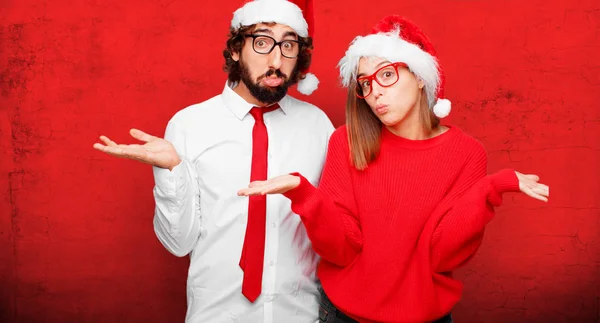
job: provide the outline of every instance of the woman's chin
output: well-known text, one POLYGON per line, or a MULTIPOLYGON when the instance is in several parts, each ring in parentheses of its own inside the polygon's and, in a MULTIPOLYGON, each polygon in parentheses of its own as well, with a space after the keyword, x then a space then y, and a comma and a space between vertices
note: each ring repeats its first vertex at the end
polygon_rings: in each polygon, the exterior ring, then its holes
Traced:
POLYGON ((380 116, 378 116, 383 125, 384 125, 387 127, 392 127, 398 124, 400 120, 392 115, 388 113, 380 116))

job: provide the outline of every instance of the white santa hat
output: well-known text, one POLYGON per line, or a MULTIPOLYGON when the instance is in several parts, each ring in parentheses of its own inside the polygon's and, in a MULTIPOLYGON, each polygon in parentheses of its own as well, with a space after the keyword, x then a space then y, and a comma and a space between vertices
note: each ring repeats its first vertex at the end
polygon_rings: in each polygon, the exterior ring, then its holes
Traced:
MULTIPOLYGON (((245 3, 245 5, 235 11, 231 23, 231 28, 235 29, 260 23, 268 23, 272 22, 289 26, 301 37, 309 37, 313 38, 314 32, 314 17, 312 0, 294 0, 290 1, 284 0, 253 0, 245 3)), ((299 81, 297 89, 302 94, 309 95, 317 89, 319 81, 314 74, 309 73, 308 70, 300 71, 304 74, 304 78, 299 81)))
POLYGON ((423 81, 429 108, 440 118, 446 117, 451 111, 451 102, 444 98, 444 91, 445 79, 432 44, 428 37, 413 23, 399 16, 394 15, 385 17, 373 28, 372 33, 366 36, 358 36, 353 41, 338 65, 343 86, 348 87, 350 83, 356 80, 358 64, 361 57, 377 57, 385 59, 391 62, 402 62, 408 65, 409 70, 423 81))

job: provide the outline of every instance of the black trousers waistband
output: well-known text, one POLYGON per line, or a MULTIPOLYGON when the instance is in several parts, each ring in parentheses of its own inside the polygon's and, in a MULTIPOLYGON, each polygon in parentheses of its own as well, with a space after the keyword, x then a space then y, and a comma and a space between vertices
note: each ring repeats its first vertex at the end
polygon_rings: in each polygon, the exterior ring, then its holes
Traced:
MULTIPOLYGON (((320 306, 319 311, 319 316, 320 322, 333 323, 360 323, 353 319, 335 307, 331 302, 321 287, 319 289, 321 296, 320 306)), ((449 314, 431 323, 453 323, 452 319, 451 314, 449 314)))

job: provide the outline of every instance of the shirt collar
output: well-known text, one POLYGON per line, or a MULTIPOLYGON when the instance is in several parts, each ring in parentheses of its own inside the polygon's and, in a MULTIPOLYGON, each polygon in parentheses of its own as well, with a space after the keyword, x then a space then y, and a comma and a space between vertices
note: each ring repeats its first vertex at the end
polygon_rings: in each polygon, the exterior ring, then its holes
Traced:
MULTIPOLYGON (((254 106, 254 105, 247 102, 232 89, 238 84, 236 83, 231 83, 227 81, 225 85, 224 89, 222 93, 222 98, 225 105, 238 119, 242 120, 249 112, 254 106)), ((290 109, 291 102, 290 98, 286 95, 283 99, 278 102, 283 113, 287 114, 289 107, 290 109)))

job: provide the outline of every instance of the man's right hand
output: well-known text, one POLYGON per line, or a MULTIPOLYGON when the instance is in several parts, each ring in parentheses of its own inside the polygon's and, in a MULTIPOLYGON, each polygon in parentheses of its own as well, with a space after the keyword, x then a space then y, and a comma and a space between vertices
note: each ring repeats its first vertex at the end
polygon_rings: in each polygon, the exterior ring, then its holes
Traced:
POLYGON ((92 146, 96 149, 111 155, 118 157, 136 160, 162 168, 171 170, 181 162, 181 161, 173 145, 168 141, 161 138, 150 135, 140 130, 134 129, 130 129, 130 135, 136 139, 145 142, 143 145, 135 144, 128 145, 124 144, 118 144, 111 140, 105 136, 100 136, 100 140, 105 144, 96 143, 92 146))

